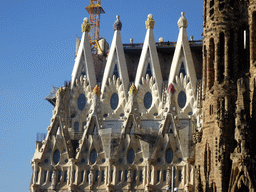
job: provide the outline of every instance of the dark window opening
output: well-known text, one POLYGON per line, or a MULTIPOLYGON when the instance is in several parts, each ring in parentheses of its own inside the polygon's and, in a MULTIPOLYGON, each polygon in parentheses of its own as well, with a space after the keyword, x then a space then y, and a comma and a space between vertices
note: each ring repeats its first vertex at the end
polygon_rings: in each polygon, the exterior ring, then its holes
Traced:
POLYGON ((178 177, 180 183, 182 179, 182 170, 179 170, 178 174, 179 172, 178 177))
POLYGON ((67 180, 67 171, 65 171, 64 174, 64 182, 68 181, 67 180))
POLYGON ((238 38, 238 49, 239 57, 238 62, 239 60, 238 68, 242 73, 246 73, 249 72, 249 52, 249 27, 247 25, 243 25, 240 29, 239 31, 238 38))
POLYGON ((58 182, 60 182, 62 173, 62 171, 58 171, 58 182))
POLYGON ((225 7, 225 2, 222 2, 225 0, 219 0, 219 10, 222 11, 225 7))
POLYGON ((148 73, 149 77, 153 76, 152 75, 151 66, 149 62, 146 70, 145 78, 148 73))
POLYGON ((254 62, 256 59, 256 12, 253 12, 252 19, 252 38, 251 36, 252 43, 252 47, 253 51, 252 49, 253 53, 251 54, 253 54, 253 58, 252 58, 254 62))
POLYGON ((212 38, 210 39, 209 54, 209 64, 208 77, 208 81, 209 89, 211 89, 214 83, 214 79, 215 73, 214 68, 215 54, 215 50, 214 39, 212 38))
POLYGON ((137 170, 134 170, 133 176, 133 180, 135 183, 137 175, 137 170))
POLYGON ((73 171, 73 182, 75 182, 75 179, 76 171, 73 171))
POLYGON ((44 171, 44 178, 43 182, 46 182, 47 172, 48 171, 44 171))
POLYGON ((121 180, 122 171, 120 170, 119 170, 119 183, 121 180))
POLYGON ((181 64, 180 73, 184 74, 183 75, 184 78, 186 75, 186 71, 185 66, 183 61, 181 64))
POLYGON ((234 76, 234 61, 233 63, 234 58, 234 54, 233 54, 235 50, 234 49, 234 30, 231 30, 230 33, 230 39, 228 43, 228 57, 229 65, 228 67, 229 71, 228 69, 229 74, 229 78, 232 79, 234 76))
POLYGON ((144 171, 140 170, 140 182, 144 181, 143 180, 143 172, 144 171))
POLYGON ((207 50, 205 45, 204 47, 204 85, 203 90, 204 88, 204 93, 205 93, 207 86, 206 88, 207 82, 207 64, 208 64, 207 60, 208 62, 207 57, 207 50))
POLYGON ((105 172, 106 171, 102 170, 101 175, 101 181, 104 182, 105 178, 105 172))
POLYGON ((213 7, 210 11, 210 18, 214 13, 214 9, 213 7))
POLYGON ((115 64, 113 73, 113 77, 115 74, 116 78, 120 78, 119 77, 118 67, 117 64, 115 64))
POLYGON ((223 31, 221 34, 220 32, 220 36, 219 39, 220 37, 219 50, 219 55, 218 53, 219 57, 218 72, 218 79, 219 83, 222 83, 224 79, 224 69, 225 71, 224 67, 225 53, 225 37, 223 31))
POLYGON ((157 173, 157 182, 161 181, 160 180, 160 170, 158 170, 157 173))
POLYGON ((99 181, 98 180, 99 172, 97 169, 95 172, 95 182, 99 181))
POLYGON ((210 3, 210 7, 213 7, 214 5, 214 0, 211 0, 210 3))
POLYGON ((81 182, 83 182, 84 175, 84 171, 81 171, 81 182))
POLYGON ((163 173, 163 180, 165 183, 166 179, 166 170, 164 170, 163 173))

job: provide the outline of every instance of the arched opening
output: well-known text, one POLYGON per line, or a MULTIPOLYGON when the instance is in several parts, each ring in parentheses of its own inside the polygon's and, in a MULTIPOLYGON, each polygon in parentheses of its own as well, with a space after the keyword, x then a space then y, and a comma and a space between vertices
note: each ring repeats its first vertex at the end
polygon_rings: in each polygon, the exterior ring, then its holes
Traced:
POLYGON ((204 93, 205 93, 207 86, 207 64, 208 66, 207 57, 207 50, 205 44, 204 47, 204 74, 203 85, 204 83, 203 87, 204 85, 203 89, 204 93))
POLYGON ((225 37, 223 32, 221 32, 219 38, 219 46, 218 53, 219 57, 218 70, 218 79, 219 83, 222 83, 224 79, 224 64, 225 62, 224 63, 225 58, 224 60, 225 56, 224 58, 225 54, 225 37))
POLYGON ((221 11, 225 8, 225 4, 224 0, 219 0, 219 10, 221 11))
POLYGON ((252 15, 252 22, 251 31, 252 29, 251 33, 252 37, 251 36, 252 46, 252 57, 253 63, 256 59, 256 11, 254 11, 252 15))
POLYGON ((249 29, 248 25, 245 24, 241 26, 238 32, 238 54, 239 52, 238 58, 239 56, 238 62, 239 60, 238 66, 238 70, 243 73, 247 73, 249 70, 249 52, 250 54, 249 47, 249 29))
POLYGON ((234 50, 235 52, 234 47, 234 31, 232 28, 230 31, 230 38, 228 44, 228 57, 229 63, 228 70, 229 68, 228 74, 229 72, 229 77, 231 80, 234 76, 234 61, 233 63, 234 57, 234 50))
POLYGON ((212 17, 211 19, 213 20, 213 19, 212 15, 213 17, 214 11, 214 0, 211 0, 210 3, 210 17, 212 17))
POLYGON ((215 50, 214 39, 212 38, 210 39, 209 52, 209 62, 208 77, 208 85, 209 87, 207 88, 211 89, 214 83, 214 78, 215 74, 214 67, 215 54, 215 50))
POLYGON ((117 64, 115 64, 113 73, 113 77, 115 74, 116 78, 120 78, 119 77, 118 67, 117 64))

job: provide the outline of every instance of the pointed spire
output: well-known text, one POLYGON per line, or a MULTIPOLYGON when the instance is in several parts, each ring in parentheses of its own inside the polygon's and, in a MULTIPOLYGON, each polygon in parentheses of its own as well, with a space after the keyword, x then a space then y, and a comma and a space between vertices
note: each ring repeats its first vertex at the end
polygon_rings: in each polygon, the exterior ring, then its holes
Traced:
POLYGON ((129 82, 128 72, 125 57, 123 47, 120 30, 121 32, 122 24, 120 20, 119 21, 120 16, 116 16, 117 19, 114 24, 113 26, 114 30, 114 34, 108 58, 104 72, 101 89, 102 94, 104 91, 109 78, 111 78, 112 80, 113 75, 118 76, 123 85, 124 90, 126 95, 126 99, 127 97, 129 82))
POLYGON ((196 85, 197 79, 195 70, 192 56, 188 38, 187 35, 186 29, 188 25, 188 22, 185 16, 185 15, 184 11, 183 13, 182 11, 180 19, 178 21, 178 26, 180 31, 179 34, 173 59, 171 67, 170 72, 168 83, 168 85, 175 82, 175 80, 176 76, 180 77, 180 73, 187 75, 189 77, 189 81, 191 82, 193 91, 194 90, 196 90, 196 85))
POLYGON ((150 71, 155 80, 158 87, 158 92, 160 97, 161 97, 162 87, 162 80, 163 82, 161 71, 158 55, 155 43, 155 39, 154 37, 153 30, 155 22, 153 19, 153 15, 149 14, 146 23, 145 21, 147 31, 143 46, 142 51, 137 70, 135 81, 135 85, 137 88, 141 81, 141 77, 145 77, 145 74, 150 73, 150 71))
POLYGON ((92 55, 90 45, 88 34, 88 33, 90 30, 90 25, 88 21, 88 18, 85 18, 83 23, 81 27, 83 32, 81 42, 80 42, 78 51, 74 66, 72 73, 71 82, 71 88, 73 88, 75 83, 76 79, 79 79, 81 75, 85 75, 90 86, 93 87, 96 85, 96 77, 95 72, 92 55))

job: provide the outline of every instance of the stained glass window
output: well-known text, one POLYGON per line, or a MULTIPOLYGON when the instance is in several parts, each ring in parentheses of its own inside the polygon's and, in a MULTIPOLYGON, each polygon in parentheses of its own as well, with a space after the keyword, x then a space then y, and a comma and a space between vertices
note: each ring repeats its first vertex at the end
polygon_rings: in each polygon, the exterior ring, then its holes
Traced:
POLYGON ((180 73, 184 74, 182 75, 185 76, 186 75, 186 71, 184 63, 182 62, 181 64, 180 73))
POLYGON ((149 77, 153 76, 152 75, 152 73, 150 64, 149 62, 146 70, 145 78, 148 73, 149 77))
POLYGON ((54 152, 53 157, 53 161, 56 165, 59 161, 60 159, 60 153, 58 149, 57 148, 54 152))
POLYGON ((117 64, 115 64, 113 74, 114 75, 115 75, 117 79, 119 76, 118 68, 117 64))
POLYGON ((119 98, 117 93, 113 93, 110 100, 110 104, 112 109, 115 110, 117 107, 119 102, 119 98))
POLYGON ((97 159, 97 153, 95 149, 93 149, 90 154, 90 160, 93 165, 96 161, 97 159))
POLYGON ((79 122, 75 122, 74 125, 74 129, 75 131, 79 131, 79 122))
POLYGON ((170 148, 169 147, 166 151, 166 161, 167 163, 171 163, 173 160, 173 150, 170 148))
POLYGON ((152 94, 149 92, 147 92, 144 97, 144 105, 146 109, 149 109, 151 107, 152 103, 152 94))
POLYGON ((178 104, 180 108, 184 108, 186 103, 186 93, 183 91, 181 91, 178 96, 178 104))
POLYGON ((86 98, 84 94, 80 94, 80 95, 77 101, 78 108, 79 110, 83 110, 86 104, 86 98))
POLYGON ((127 159, 130 164, 132 164, 134 162, 135 154, 133 148, 130 148, 127 155, 127 159))

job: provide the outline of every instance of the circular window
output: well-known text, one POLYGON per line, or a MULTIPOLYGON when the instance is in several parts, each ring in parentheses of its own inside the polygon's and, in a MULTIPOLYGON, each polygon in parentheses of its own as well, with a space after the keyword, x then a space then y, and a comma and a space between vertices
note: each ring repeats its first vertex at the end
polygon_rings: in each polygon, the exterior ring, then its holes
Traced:
POLYGON ((113 93, 110 100, 110 104, 112 109, 115 110, 117 107, 119 102, 119 98, 117 93, 113 93))
POLYGON ((173 160, 173 150, 170 148, 166 150, 166 161, 167 163, 171 163, 173 160))
POLYGON ((68 159, 65 159, 65 163, 68 163, 68 159))
POLYGON ((149 109, 151 107, 152 103, 152 94, 149 92, 147 92, 144 97, 144 105, 146 109, 149 109))
POLYGON ((134 162, 135 154, 133 149, 131 149, 133 148, 129 149, 127 156, 127 159, 130 164, 132 164, 134 162))
POLYGON ((183 91, 181 91, 178 96, 178 104, 180 108, 184 108, 186 103, 186 93, 183 91))
POLYGON ((59 161, 60 159, 60 152, 57 148, 54 152, 53 157, 53 161, 56 165, 59 161))
POLYGON ((95 149, 93 149, 90 154, 90 160, 93 165, 96 161, 97 159, 97 153, 95 149))
POLYGON ((84 94, 80 94, 80 95, 77 102, 78 108, 79 110, 83 110, 86 104, 86 98, 84 94))

